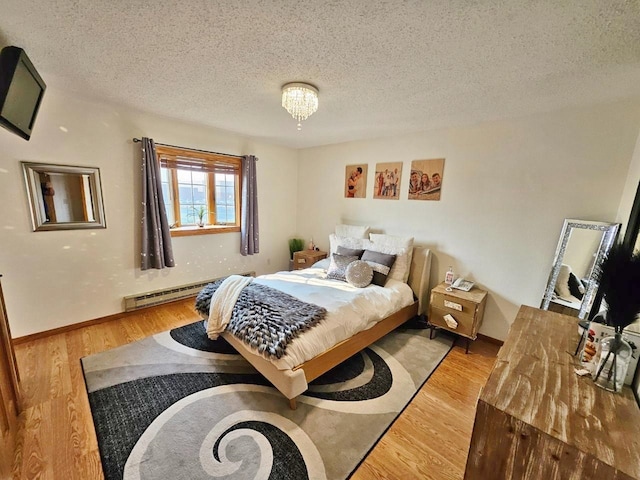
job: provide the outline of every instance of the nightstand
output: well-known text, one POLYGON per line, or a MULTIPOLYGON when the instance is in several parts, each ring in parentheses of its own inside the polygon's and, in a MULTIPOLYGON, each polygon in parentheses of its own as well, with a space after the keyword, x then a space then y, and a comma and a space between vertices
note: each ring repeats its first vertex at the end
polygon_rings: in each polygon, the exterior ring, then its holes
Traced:
POLYGON ((315 263, 327 257, 327 252, 322 251, 310 250, 301 250, 303 251, 294 252, 293 259, 293 270, 298 270, 307 268, 311 266, 315 263))
POLYGON ((448 284, 442 283, 431 290, 428 322, 431 328, 430 337, 431 339, 435 328, 441 328, 466 338, 466 353, 468 353, 470 339, 475 341, 480 326, 482 322, 488 293, 476 287, 467 292, 453 288, 450 292, 446 290, 448 284), (449 313, 459 324, 454 328, 450 327, 443 317, 449 313))

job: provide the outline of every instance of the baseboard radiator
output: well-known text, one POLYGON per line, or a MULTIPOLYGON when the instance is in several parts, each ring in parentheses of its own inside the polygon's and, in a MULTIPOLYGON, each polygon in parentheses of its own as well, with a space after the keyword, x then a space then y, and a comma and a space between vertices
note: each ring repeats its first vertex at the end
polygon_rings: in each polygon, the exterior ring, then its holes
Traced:
MULTIPOLYGON (((166 289, 152 291, 130 296, 124 297, 124 306, 126 312, 133 311, 140 309, 170 302, 196 296, 201 289, 208 284, 224 277, 219 277, 204 281, 173 287, 166 289)), ((238 274, 244 276, 255 276, 255 272, 251 271, 238 274)))

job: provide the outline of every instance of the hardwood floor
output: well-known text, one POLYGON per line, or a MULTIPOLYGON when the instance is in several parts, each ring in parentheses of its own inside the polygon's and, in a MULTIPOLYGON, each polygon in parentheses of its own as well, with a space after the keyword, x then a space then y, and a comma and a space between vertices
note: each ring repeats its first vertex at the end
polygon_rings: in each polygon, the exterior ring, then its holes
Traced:
MULTIPOLYGON (((198 318, 190 300, 145 310, 135 315, 66 332, 16 345, 16 354, 22 381, 24 411, 21 415, 22 435, 19 441, 14 467, 15 477, 21 479, 69 479, 87 480, 103 478, 98 447, 80 364, 81 357, 129 343, 166 330, 191 323, 198 318)), ((353 480, 374 479, 459 479, 463 477, 478 395, 494 363, 498 346, 479 340, 472 344, 469 355, 465 355, 463 346, 455 347, 353 475, 353 480)))

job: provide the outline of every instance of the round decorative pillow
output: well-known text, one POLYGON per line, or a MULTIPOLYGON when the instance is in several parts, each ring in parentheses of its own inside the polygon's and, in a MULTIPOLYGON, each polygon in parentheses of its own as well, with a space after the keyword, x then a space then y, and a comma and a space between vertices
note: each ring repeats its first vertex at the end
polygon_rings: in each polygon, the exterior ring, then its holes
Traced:
POLYGON ((373 271, 371 266, 365 261, 358 260, 349 264, 346 270, 345 278, 349 284, 359 288, 363 288, 369 285, 373 278, 373 271))

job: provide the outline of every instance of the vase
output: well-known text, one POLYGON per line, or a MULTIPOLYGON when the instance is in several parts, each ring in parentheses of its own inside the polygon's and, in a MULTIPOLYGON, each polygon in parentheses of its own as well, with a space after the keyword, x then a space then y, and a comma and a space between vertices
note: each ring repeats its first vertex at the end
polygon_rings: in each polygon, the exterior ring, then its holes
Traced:
POLYGON ((600 355, 596 370, 593 375, 594 382, 600 387, 613 392, 620 392, 622 389, 631 358, 632 350, 628 342, 622 339, 621 333, 616 332, 614 336, 605 337, 601 342, 600 355))

